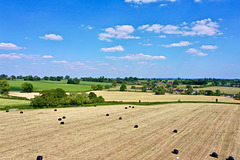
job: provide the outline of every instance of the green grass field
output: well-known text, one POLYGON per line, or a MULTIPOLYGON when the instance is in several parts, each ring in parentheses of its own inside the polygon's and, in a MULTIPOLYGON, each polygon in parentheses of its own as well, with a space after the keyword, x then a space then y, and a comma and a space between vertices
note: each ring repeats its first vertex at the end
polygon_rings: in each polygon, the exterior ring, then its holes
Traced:
POLYGON ((27 82, 31 83, 32 84, 34 88, 33 90, 34 92, 38 92, 47 89, 52 89, 61 88, 66 91, 74 91, 81 92, 93 90, 91 88, 92 85, 95 85, 100 84, 104 86, 107 85, 111 85, 111 83, 93 82, 81 81, 80 84, 76 85, 72 84, 67 84, 67 80, 57 81, 33 81, 15 80, 10 80, 8 81, 10 86, 10 91, 20 91, 20 87, 22 83, 27 82))
POLYGON ((6 106, 14 106, 29 105, 30 103, 30 101, 26 100, 20 100, 10 99, 6 99, 0 98, 0 108, 4 108, 6 106))

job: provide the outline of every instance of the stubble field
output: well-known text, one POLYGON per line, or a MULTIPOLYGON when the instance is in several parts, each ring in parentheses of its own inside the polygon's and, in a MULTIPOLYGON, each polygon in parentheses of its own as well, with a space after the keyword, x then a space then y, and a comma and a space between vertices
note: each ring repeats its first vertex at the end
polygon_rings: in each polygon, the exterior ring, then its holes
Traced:
POLYGON ((208 104, 165 104, 167 105, 145 106, 136 106, 132 108, 125 109, 126 105, 110 106, 103 106, 79 108, 62 108, 55 112, 51 109, 31 110, 24 110, 23 115, 16 111, 11 111, 8 113, 0 111, 0 119, 1 123, 0 128, 0 160, 19 159, 36 159, 37 155, 42 155, 44 160, 59 160, 100 159, 122 159, 126 160, 131 159, 144 159, 169 160, 178 158, 185 160, 211 160, 210 153, 215 152, 219 153, 219 159, 224 160, 231 155, 240 160, 240 105, 208 104), (58 117, 66 116, 65 125, 59 125, 58 117), (175 155, 170 152, 174 149, 179 149, 179 154, 175 155), (177 134, 172 132, 175 129, 179 129, 177 134), (137 124, 140 128, 133 128, 137 124), (109 112, 109 117, 105 116, 109 112), (117 119, 121 116, 122 120, 117 119))

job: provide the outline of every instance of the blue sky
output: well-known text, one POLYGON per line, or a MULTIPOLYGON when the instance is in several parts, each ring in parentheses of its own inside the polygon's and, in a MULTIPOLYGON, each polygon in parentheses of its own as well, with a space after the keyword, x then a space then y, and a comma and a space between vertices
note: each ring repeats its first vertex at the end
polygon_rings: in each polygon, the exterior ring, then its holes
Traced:
POLYGON ((0 71, 5 74, 12 75, 37 75, 41 76, 60 75, 69 75, 73 77, 83 77, 88 76, 97 77, 101 76, 110 77, 124 77, 128 76, 145 77, 156 77, 163 78, 167 77, 200 78, 210 77, 215 78, 240 78, 240 66, 239 62, 240 56, 240 34, 239 30, 240 26, 240 0, 100 0, 42 0, 38 1, 34 0, 12 0, 10 1, 0 0, 0 71))

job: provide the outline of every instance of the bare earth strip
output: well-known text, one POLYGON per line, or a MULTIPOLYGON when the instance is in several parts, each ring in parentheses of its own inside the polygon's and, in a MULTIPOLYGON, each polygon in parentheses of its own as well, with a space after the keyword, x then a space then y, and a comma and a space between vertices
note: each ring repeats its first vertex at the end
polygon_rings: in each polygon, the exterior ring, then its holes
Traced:
POLYGON ((19 160, 35 159, 39 155, 43 156, 45 160, 64 160, 95 159, 108 160, 117 159, 121 160, 140 159, 173 160, 177 158, 184 160, 211 160, 210 153, 215 152, 219 153, 219 159, 224 160, 231 155, 240 160, 240 106, 227 104, 165 104, 167 105, 145 106, 136 106, 132 108, 125 109, 126 105, 110 106, 103 106, 80 108, 62 108, 55 112, 51 109, 31 110, 24 110, 24 114, 19 114, 19 111, 11 111, 8 113, 0 111, 0 160, 21 159, 19 160), (58 117, 66 116, 64 125, 59 124, 58 117), (179 154, 175 155, 170 152, 174 149, 179 149, 179 154), (179 132, 176 134, 171 131, 177 128, 179 132), (133 127, 136 123, 140 126, 137 129, 133 127), (121 116, 123 120, 117 120, 121 116), (107 112, 110 116, 106 117, 107 112))
POLYGON ((134 92, 130 92, 110 91, 94 91, 98 96, 102 96, 104 97, 106 101, 114 101, 133 102, 138 102, 140 99, 142 103, 143 102, 159 102, 174 101, 178 101, 179 99, 182 101, 211 101, 215 102, 217 98, 219 102, 229 102, 240 103, 240 100, 234 100, 233 98, 218 96, 213 96, 193 95, 173 95, 169 94, 163 95, 155 95, 154 93, 134 92))

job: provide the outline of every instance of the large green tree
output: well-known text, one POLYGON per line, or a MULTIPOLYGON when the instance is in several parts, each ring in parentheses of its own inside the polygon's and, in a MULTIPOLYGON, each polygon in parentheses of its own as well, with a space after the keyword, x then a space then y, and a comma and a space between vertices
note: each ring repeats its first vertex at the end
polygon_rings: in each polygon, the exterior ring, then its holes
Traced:
POLYGON ((25 82, 24 84, 23 82, 20 88, 21 91, 24 92, 29 92, 27 93, 33 92, 33 85, 31 83, 25 82))
POLYGON ((6 81, 8 80, 0 80, 0 93, 2 94, 6 94, 10 91, 10 87, 8 82, 6 81))

